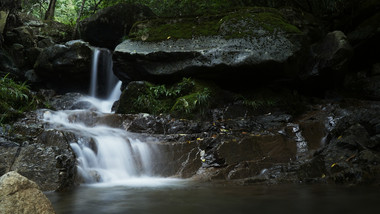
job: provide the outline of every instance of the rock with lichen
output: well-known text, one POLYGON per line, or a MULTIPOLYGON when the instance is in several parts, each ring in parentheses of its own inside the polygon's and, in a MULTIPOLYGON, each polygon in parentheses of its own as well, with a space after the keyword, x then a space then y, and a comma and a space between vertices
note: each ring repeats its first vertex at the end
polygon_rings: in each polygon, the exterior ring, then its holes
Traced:
POLYGON ((1 213, 7 214, 20 213, 37 213, 46 214, 55 213, 51 203, 43 193, 39 189, 38 185, 32 181, 29 180, 16 172, 12 171, 4 175, 0 178, 0 207, 1 213))

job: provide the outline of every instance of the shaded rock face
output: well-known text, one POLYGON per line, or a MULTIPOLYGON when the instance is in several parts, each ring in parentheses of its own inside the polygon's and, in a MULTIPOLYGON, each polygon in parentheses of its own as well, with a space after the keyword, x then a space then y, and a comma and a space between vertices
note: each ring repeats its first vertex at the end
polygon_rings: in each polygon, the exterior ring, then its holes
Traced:
POLYGON ((13 61, 5 51, 1 50, 0 51, 0 74, 1 76, 5 76, 6 74, 10 73, 11 77, 16 78, 20 75, 17 75, 20 73, 18 68, 15 65, 13 61))
POLYGON ((347 66, 349 65, 349 61, 353 54, 353 50, 346 36, 343 32, 339 31, 335 31, 327 34, 323 40, 319 43, 315 44, 311 49, 311 55, 306 66, 306 68, 301 77, 308 85, 309 83, 309 88, 318 88, 319 91, 321 87, 315 87, 315 85, 325 84, 325 87, 336 87, 338 82, 342 82, 342 78, 347 70, 347 66))
POLYGON ((107 8, 98 12, 93 16, 86 19, 80 22, 79 27, 80 34, 80 38, 88 42, 92 45, 99 47, 105 47, 111 50, 113 50, 123 37, 127 35, 135 22, 151 18, 155 16, 151 10, 145 6, 140 5, 126 4, 120 4, 107 8))
POLYGON ((0 178, 0 207, 1 213, 7 214, 16 213, 42 213, 46 214, 55 213, 51 203, 43 193, 39 190, 38 185, 34 182, 27 179, 16 172, 12 171, 4 175, 0 178))
POLYGON ((355 61, 352 64, 358 69, 362 69, 380 61, 378 58, 380 46, 380 25, 378 20, 380 20, 380 13, 375 13, 365 20, 356 27, 352 32, 348 33, 348 38, 354 49, 354 57, 355 61))
POLYGON ((43 191, 60 190, 64 190, 71 187, 76 184, 76 161, 74 153, 69 144, 72 139, 75 139, 75 136, 65 133, 53 130, 44 129, 44 127, 36 114, 29 114, 26 118, 13 124, 12 130, 5 129, 0 136, 0 162, 2 163, 0 167, 0 174, 2 175, 10 171, 16 171, 37 183, 43 191))
POLYGON ((228 84, 233 84, 233 80, 246 81, 251 84, 265 81, 295 77, 298 70, 290 69, 292 61, 301 49, 302 33, 295 27, 289 24, 275 12, 259 11, 243 11, 242 19, 237 14, 217 17, 217 20, 207 20, 180 19, 175 22, 167 20, 152 20, 136 25, 136 29, 132 29, 133 34, 138 38, 131 40, 126 40, 115 48, 114 55, 114 72, 125 84, 133 80, 146 80, 154 82, 165 82, 187 76, 217 80, 229 80, 228 84), (281 24, 268 21, 262 21, 264 12, 271 18, 276 16, 281 24), (167 32, 160 29, 171 25, 167 32), (194 34, 187 28, 182 26, 187 26, 194 29, 194 34), (190 31, 186 34, 179 34, 183 31, 190 31), (176 32, 176 26, 181 29, 176 32), (210 32, 205 33, 208 29, 210 32))
POLYGON ((58 44, 44 49, 39 56, 34 66, 35 72, 40 79, 46 83, 48 87, 60 91, 88 91, 92 57, 93 48, 89 44, 79 40, 74 40, 61 45, 58 44))

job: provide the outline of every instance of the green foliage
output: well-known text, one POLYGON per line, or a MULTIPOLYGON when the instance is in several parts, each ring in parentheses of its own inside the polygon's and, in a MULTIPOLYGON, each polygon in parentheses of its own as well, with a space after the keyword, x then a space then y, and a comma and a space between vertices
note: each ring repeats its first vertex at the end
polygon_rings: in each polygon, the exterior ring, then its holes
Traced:
MULTIPOLYGON (((255 6, 266 7, 272 7, 277 8, 287 6, 297 7, 313 13, 318 16, 345 14, 357 10, 360 6, 376 0, 284 0, 280 1, 276 0, 196 0, 164 0, 160 1, 154 0, 86 0, 85 3, 82 18, 85 18, 95 13, 99 10, 120 3, 142 4, 151 8, 154 13, 161 17, 178 17, 197 16, 218 14, 234 10, 238 8, 255 6)), ((78 17, 82 2, 82 0, 57 0, 55 16, 55 20, 66 24, 70 24, 74 25, 78 17)), ((22 5, 23 11, 36 17, 43 18, 48 7, 49 0, 23 0, 22 5)))
POLYGON ((174 116, 190 118, 197 114, 204 115, 211 103, 211 99, 213 91, 203 83, 187 78, 183 78, 181 82, 169 86, 167 85, 154 85, 147 83, 145 85, 145 89, 138 88, 139 94, 134 94, 134 97, 129 97, 132 104, 129 108, 127 113, 134 113, 145 112, 153 114, 170 113, 174 115, 174 116))
POLYGON ((20 84, 7 77, 7 76, 0 78, 0 100, 1 98, 0 107, 0 124, 6 122, 10 121, 20 116, 23 112, 35 109, 38 105, 38 101, 34 95, 30 91, 28 87, 25 83, 20 84))
MULTIPOLYGON (((78 17, 81 8, 82 0, 57 0, 54 19, 56 21, 74 26, 78 17)), ((23 0, 22 5, 23 11, 28 14, 32 15, 38 18, 43 19, 45 15, 45 13, 48 8, 49 0, 23 0)), ((108 2, 107 0, 86 0, 83 9, 82 19, 94 14, 97 10, 102 9, 100 5, 103 1, 108 2)))
POLYGON ((204 115, 209 106, 211 102, 211 90, 208 88, 203 88, 203 90, 192 93, 189 94, 178 98, 176 102, 173 106, 170 113, 174 113, 176 115, 180 115, 183 117, 187 117, 189 118, 193 116, 194 112, 198 112, 202 115, 204 115))

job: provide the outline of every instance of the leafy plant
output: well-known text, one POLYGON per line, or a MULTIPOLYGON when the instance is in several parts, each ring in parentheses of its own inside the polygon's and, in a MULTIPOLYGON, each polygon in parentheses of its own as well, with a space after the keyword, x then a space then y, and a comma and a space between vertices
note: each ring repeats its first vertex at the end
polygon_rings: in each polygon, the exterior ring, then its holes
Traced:
POLYGON ((6 122, 16 118, 26 111, 31 110, 36 108, 38 104, 38 100, 30 91, 28 87, 25 82, 20 84, 16 82, 6 76, 0 78, 0 97, 1 101, 0 106, 0 123, 6 122))

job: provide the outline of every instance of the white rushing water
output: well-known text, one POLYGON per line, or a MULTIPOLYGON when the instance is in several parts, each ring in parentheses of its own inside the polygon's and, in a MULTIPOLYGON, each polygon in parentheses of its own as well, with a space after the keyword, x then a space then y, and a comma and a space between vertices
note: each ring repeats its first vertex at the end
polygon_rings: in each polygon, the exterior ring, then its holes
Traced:
MULTIPOLYGON (((49 111, 44 113, 44 120, 52 125, 54 129, 71 132, 75 134, 76 141, 70 142, 70 144, 77 157, 78 165, 78 173, 83 179, 85 183, 95 183, 99 182, 105 184, 136 183, 140 178, 152 176, 151 158, 154 154, 154 150, 153 145, 145 143, 140 140, 133 137, 127 131, 102 125, 89 126, 84 124, 87 121, 78 121, 79 115, 86 114, 86 110, 67 110, 55 112, 49 111)), ((89 102, 95 107, 98 114, 111 112, 112 104, 119 98, 121 82, 120 81, 115 85, 114 77, 110 77, 112 74, 112 66, 107 65, 107 83, 114 84, 105 88, 113 88, 107 94, 107 99, 100 99, 95 97, 98 86, 97 84, 100 74, 97 70, 99 61, 100 51, 95 49, 92 68, 92 75, 96 75, 96 77, 91 77, 90 96, 80 100, 89 102)), ((109 56, 109 62, 113 62, 109 56)), ((141 181, 146 181, 146 179, 141 179, 141 181)))

